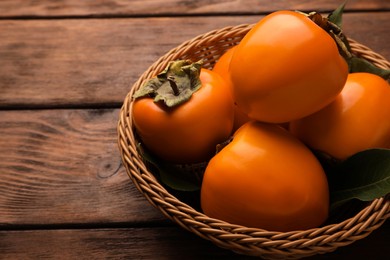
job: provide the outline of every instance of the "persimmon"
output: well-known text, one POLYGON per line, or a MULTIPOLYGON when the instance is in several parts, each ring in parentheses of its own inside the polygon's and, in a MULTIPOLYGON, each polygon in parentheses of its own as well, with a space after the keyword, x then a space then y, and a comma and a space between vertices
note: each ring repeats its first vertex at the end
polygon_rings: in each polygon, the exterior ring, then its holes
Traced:
POLYGON ((272 123, 282 123, 302 118, 319 110, 332 102, 341 91, 348 75, 348 65, 344 58, 339 54, 338 47, 334 39, 321 27, 306 15, 292 11, 276 11, 262 19, 245 35, 233 53, 229 68, 233 89, 233 98, 241 110, 251 118, 255 120, 272 123))
POLYGON ((206 215, 235 224, 275 231, 287 231, 307 229, 320 226, 328 217, 329 205, 329 193, 327 179, 322 166, 312 152, 301 142, 285 129, 275 124, 267 124, 255 121, 250 121, 237 130, 232 141, 211 159, 205 172, 201 189, 201 207, 206 215))
POLYGON ((170 63, 166 69, 154 78, 150 80, 139 90, 134 95, 135 99, 132 106, 133 120, 136 131, 145 147, 161 159, 171 163, 185 164, 202 162, 210 159, 216 153, 216 146, 229 138, 233 125, 233 104, 231 93, 226 88, 225 81, 216 73, 202 67, 200 62, 195 63, 185 60, 181 60, 170 63))
POLYGON ((349 73, 345 86, 342 91, 333 102, 321 110, 302 119, 291 122, 289 128, 292 133, 313 149, 321 151, 339 160, 343 160, 356 153, 371 148, 390 148, 390 87, 388 82, 382 78, 374 74, 362 72, 349 73))

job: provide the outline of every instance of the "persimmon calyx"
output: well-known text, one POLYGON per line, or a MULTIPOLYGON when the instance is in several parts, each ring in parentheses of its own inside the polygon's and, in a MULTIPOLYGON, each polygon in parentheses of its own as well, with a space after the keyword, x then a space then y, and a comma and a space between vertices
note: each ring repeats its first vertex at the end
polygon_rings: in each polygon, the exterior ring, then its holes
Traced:
POLYGON ((185 102, 191 98, 192 94, 198 90, 201 86, 200 73, 203 62, 202 60, 195 62, 188 60, 179 60, 175 61, 171 61, 164 70, 155 77, 150 79, 138 90, 133 94, 133 98, 150 97, 154 99, 154 102, 162 102, 168 107, 175 107, 185 102))
POLYGON ((348 65, 350 73, 357 72, 366 72, 378 75, 386 80, 390 79, 390 70, 385 68, 381 68, 376 66, 372 63, 362 58, 355 55, 350 47, 348 39, 345 35, 342 30, 342 15, 344 7, 344 3, 327 17, 323 17, 322 15, 316 12, 312 12, 308 14, 302 13, 305 15, 315 23, 329 34, 334 40, 338 48, 340 54, 346 61, 348 65))
POLYGON ((335 23, 332 22, 329 18, 325 17, 324 17, 320 14, 316 12, 312 12, 310 13, 305 15, 330 35, 334 40, 338 48, 340 55, 341 55, 346 59, 344 60, 349 60, 352 56, 350 47, 347 38, 343 33, 342 29, 341 28, 341 21, 339 24, 335 23))

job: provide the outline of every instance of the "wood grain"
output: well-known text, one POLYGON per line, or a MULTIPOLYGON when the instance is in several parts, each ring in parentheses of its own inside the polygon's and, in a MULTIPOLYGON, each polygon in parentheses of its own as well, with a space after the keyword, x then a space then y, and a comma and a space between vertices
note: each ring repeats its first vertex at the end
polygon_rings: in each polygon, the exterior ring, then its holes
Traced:
MULTIPOLYGON (((57 1, 41 0, 35 1, 13 0, 2 0, 0 3, 0 17, 6 18, 25 17, 75 17, 79 16, 86 17, 125 16, 165 16, 180 15, 241 14, 260 14, 283 9, 307 11, 325 11, 333 10, 344 1, 340 0, 319 0, 315 1, 305 0, 276 1, 260 0, 247 0, 243 1, 235 0, 214 1, 204 0, 199 1, 187 0, 167 0, 163 1, 149 0, 140 0, 136 1, 118 0, 94 1, 95 0, 81 1, 74 0, 62 1, 57 1)), ((390 10, 390 2, 381 0, 349 0, 346 7, 346 11, 357 10, 390 10)))
POLYGON ((134 187, 122 166, 116 141, 116 126, 119 110, 57 110, 17 111, 0 111, 0 227, 9 227, 15 225, 56 225, 60 224, 75 225, 84 223, 91 224, 102 223, 109 224, 126 222, 132 224, 165 221, 163 215, 152 207, 149 203, 134 187))
MULTIPOLYGON (((103 259, 167 259, 259 259, 235 254, 230 251, 216 247, 208 241, 202 239, 188 232, 175 227, 155 227, 153 228, 134 228, 112 229, 85 229, 79 230, 75 229, 8 231, 0 231, 0 258, 7 259, 58 259, 103 259)), ((381 229, 376 230, 369 236, 346 247, 342 247, 331 253, 304 258, 310 260, 378 259, 386 259, 389 253, 388 244, 390 237, 390 225, 381 229)))
MULTIPOLYGON (((124 99, 131 86, 152 63, 169 50, 183 42, 208 31, 234 25, 257 22, 262 16, 231 16, 227 17, 194 17, 190 19, 182 17, 166 18, 122 19, 87 19, 43 20, 0 20, 0 90, 0 108, 59 107, 119 107, 124 99)), ((390 41, 389 26, 389 13, 380 12, 378 13, 347 13, 344 18, 344 30, 348 36, 368 46, 390 60, 390 50, 387 45, 390 41)))
MULTIPOLYGON (((128 91, 144 70, 163 54, 184 41, 211 30, 244 23, 255 23, 267 13, 281 9, 315 10, 325 12, 332 10, 345 0, 295 0, 285 1, 247 0, 194 1, 190 0, 97 0, 56 0, 0 0, 0 259, 108 259, 250 259, 220 248, 176 226, 150 205, 129 180, 121 163, 117 143, 116 126, 120 107, 128 91)), ((389 19, 390 1, 376 0, 349 0, 344 17, 344 30, 348 36, 368 46, 390 60, 389 19)), ((364 239, 325 255, 308 258, 313 259, 383 259, 389 255, 390 225, 388 220, 383 226, 364 239)))

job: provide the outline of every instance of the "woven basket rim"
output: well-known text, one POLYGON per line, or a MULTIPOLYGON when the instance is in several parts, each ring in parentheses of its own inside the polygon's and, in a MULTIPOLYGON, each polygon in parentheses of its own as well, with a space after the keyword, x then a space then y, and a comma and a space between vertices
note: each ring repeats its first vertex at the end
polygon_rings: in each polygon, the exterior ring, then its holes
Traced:
MULTIPOLYGON (((167 217, 183 228, 205 239, 209 240, 218 246, 242 254, 272 258, 278 257, 289 258, 296 258, 334 251, 338 247, 347 245, 368 235, 374 230, 380 227, 390 216, 390 202, 389 197, 376 198, 354 216, 340 222, 306 230, 301 230, 286 232, 269 231, 262 229, 245 227, 209 217, 183 202, 167 191, 164 187, 147 168, 137 150, 137 142, 131 119, 132 103, 131 97, 144 81, 163 69, 169 61, 184 55, 195 46, 207 46, 222 41, 225 50, 231 46, 235 38, 242 38, 255 24, 242 24, 234 26, 229 26, 202 34, 184 42, 163 55, 148 68, 133 85, 126 97, 121 108, 117 127, 119 148, 122 160, 128 175, 136 187, 148 200, 151 204, 162 212, 167 217)), ((381 68, 390 68, 390 63, 381 55, 373 51, 368 47, 349 38, 350 45, 353 51, 381 68)))

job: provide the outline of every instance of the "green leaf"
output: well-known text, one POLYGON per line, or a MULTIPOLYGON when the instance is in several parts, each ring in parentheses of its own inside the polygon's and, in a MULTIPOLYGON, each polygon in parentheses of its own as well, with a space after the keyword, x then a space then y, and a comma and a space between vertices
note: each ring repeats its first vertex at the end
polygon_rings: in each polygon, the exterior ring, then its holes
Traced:
POLYGON ((141 156, 145 161, 153 166, 152 172, 154 170, 158 176, 161 182, 170 188, 179 191, 184 191, 188 192, 200 190, 200 183, 196 181, 195 176, 189 176, 190 173, 182 165, 172 164, 165 162, 161 160, 145 149, 143 148, 141 144, 138 144, 138 150, 141 156))
POLYGON ((160 173, 161 181, 166 185, 171 188, 175 190, 182 191, 196 191, 200 190, 200 186, 195 183, 185 179, 181 173, 181 170, 177 168, 173 167, 166 167, 166 165, 162 165, 160 168, 160 173))
POLYGON ((334 24, 341 28, 342 26, 342 15, 344 10, 345 4, 346 6, 346 1, 342 4, 335 10, 330 14, 328 16, 328 20, 334 24))
POLYGON ((356 199, 363 201, 371 201, 377 198, 387 195, 390 191, 390 149, 370 149, 358 153, 352 156, 339 165, 334 171, 328 173, 328 177, 330 192, 331 211, 339 206, 351 200, 356 199))
POLYGON ((353 56, 347 60, 350 72, 350 73, 357 72, 366 72, 378 75, 386 80, 390 78, 390 70, 388 70, 377 67, 365 59, 354 56, 353 56))

